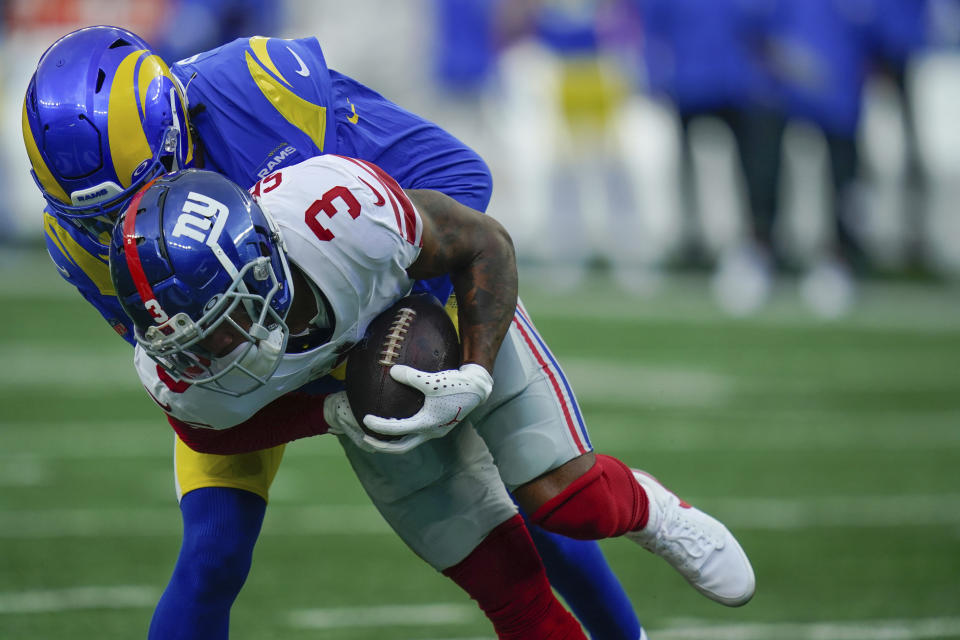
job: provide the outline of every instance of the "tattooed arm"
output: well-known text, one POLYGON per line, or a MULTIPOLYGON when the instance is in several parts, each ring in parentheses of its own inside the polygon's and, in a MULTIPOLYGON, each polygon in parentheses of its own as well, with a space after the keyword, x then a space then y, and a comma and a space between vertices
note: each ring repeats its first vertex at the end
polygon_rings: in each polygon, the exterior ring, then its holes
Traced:
POLYGON ((407 271, 413 279, 426 279, 449 273, 457 296, 463 363, 476 363, 491 371, 500 346, 513 318, 517 301, 517 269, 512 241, 505 229, 494 219, 461 204, 440 192, 428 190, 408 190, 407 194, 420 212, 423 223, 423 246, 419 257, 407 271))
POLYGON ((424 279, 449 274, 457 297, 463 364, 457 369, 435 372, 420 371, 404 365, 393 365, 390 370, 391 377, 398 382, 410 386, 424 394, 424 405, 415 415, 405 418, 368 415, 363 417, 364 432, 359 429, 344 432, 359 445, 357 438, 373 450, 396 453, 407 451, 430 439, 444 436, 490 396, 494 383, 492 374, 499 349, 513 319, 517 302, 517 271, 512 241, 501 225, 491 217, 483 215, 438 192, 425 190, 415 190, 406 192, 419 211, 423 226, 421 253, 406 272, 414 279, 424 279), (376 436, 390 436, 389 442, 376 436))

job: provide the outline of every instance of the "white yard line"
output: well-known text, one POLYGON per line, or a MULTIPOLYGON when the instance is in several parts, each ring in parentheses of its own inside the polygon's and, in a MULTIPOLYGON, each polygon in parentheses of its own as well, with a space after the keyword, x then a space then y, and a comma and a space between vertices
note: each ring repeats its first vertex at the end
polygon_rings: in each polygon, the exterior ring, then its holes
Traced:
POLYGON ((651 640, 868 640, 916 640, 960 637, 960 617, 938 617, 931 618, 842 621, 804 623, 752 623, 732 624, 700 622, 669 627, 657 630, 648 630, 651 640))
POLYGON ((0 593, 0 614, 45 613, 72 610, 97 609, 149 608, 155 606, 160 594, 160 590, 155 587, 135 586, 88 586, 58 589, 40 590, 0 593))
MULTIPOLYGON (((910 619, 833 621, 802 623, 749 623, 731 624, 697 620, 679 621, 664 628, 648 630, 652 640, 816 640, 917 640, 960 637, 960 617, 933 617, 910 619)), ((480 619, 480 612, 470 604, 444 603, 418 605, 391 605, 297 610, 287 613, 287 625, 301 629, 456 625, 473 623, 480 619)), ((72 610, 99 609, 147 608, 154 606, 159 596, 158 588, 138 585, 88 586, 70 588, 0 593, 0 614, 53 613, 72 610)), ((448 640, 486 640, 486 637, 461 637, 448 640)))
POLYGON ((570 380, 577 398, 582 401, 601 402, 614 402, 619 405, 640 406, 654 406, 707 407, 728 404, 733 397, 736 389, 736 381, 734 377, 724 374, 681 367, 652 366, 634 363, 630 364, 598 358, 559 358, 560 365, 570 380))
POLYGON ((465 624, 482 620, 482 615, 478 608, 468 604, 436 603, 420 605, 387 605, 371 607, 354 607, 294 610, 288 614, 288 624, 293 627, 303 629, 324 629, 358 627, 435 626, 465 624))
POLYGON ((960 494, 921 494, 896 496, 836 496, 794 499, 772 498, 710 498, 703 507, 720 518, 729 526, 736 529, 769 530, 788 530, 841 527, 878 528, 906 526, 923 526, 954 525, 960 523, 960 494))
MULTIPOLYGON (((180 514, 171 498, 171 507, 165 508, 34 509, 30 510, 7 509, 0 512, 0 539, 44 539, 97 537, 162 536, 181 537, 180 514)), ((270 506, 270 515, 263 526, 267 535, 394 535, 373 507, 369 505, 338 505, 299 507, 270 506)))
POLYGON ((0 466, 0 488, 20 488, 42 486, 54 482, 55 474, 49 461, 25 458, 6 459, 0 458, 4 460, 0 466))
MULTIPOLYGON (((172 445, 176 435, 144 392, 146 412, 128 420, 73 420, 51 421, 0 421, 0 432, 3 436, 3 446, 0 450, 0 475, 4 466, 24 462, 126 458, 166 458, 172 462, 172 445)), ((343 452, 332 437, 298 441, 290 450, 296 450, 296 454, 310 458, 334 456, 343 458, 343 452)))
MULTIPOLYGON (((578 289, 566 295, 550 295, 542 291, 550 290, 521 268, 521 295, 534 320, 546 318, 582 319, 587 328, 592 320, 642 321, 667 322, 687 327, 708 326, 732 322, 710 301, 708 280, 698 276, 668 275, 660 294, 650 297, 625 295, 612 286, 607 277, 590 278, 578 289), (577 304, 569 303, 576 298, 577 304)), ((831 325, 837 328, 862 330, 895 331, 906 333, 956 332, 960 311, 955 286, 950 286, 867 282, 862 284, 857 306, 850 315, 831 325)), ((805 330, 825 326, 800 303, 788 280, 763 312, 740 323, 746 326, 762 326, 805 330)))
MULTIPOLYGON (((624 457, 633 450, 639 455, 650 452, 723 451, 747 452, 782 451, 792 452, 887 451, 939 451, 960 449, 960 412, 947 411, 926 415, 918 422, 910 416, 888 416, 870 424, 854 423, 837 428, 833 425, 783 423, 774 426, 755 419, 725 430, 696 425, 643 425, 636 433, 615 425, 600 425, 592 429, 593 436, 603 441, 602 448, 619 450, 624 457)), ((0 486, 34 486, 52 475, 47 465, 66 460, 94 460, 148 458, 172 458, 170 442, 174 436, 168 425, 158 415, 156 420, 132 420, 128 422, 45 422, 32 425, 22 422, 0 422, 0 433, 4 434, 4 446, 0 453, 0 486)), ((343 458, 343 452, 331 437, 292 442, 284 456, 289 459, 343 458)), ((296 465, 285 465, 279 484, 301 471, 296 465)), ((580 400, 590 398, 578 393, 580 400)))
POLYGON ((61 392, 112 389, 128 392, 136 392, 140 387, 133 365, 133 350, 123 345, 122 341, 116 339, 115 343, 98 344, 92 347, 81 345, 46 345, 33 342, 28 344, 0 343, 0 360, 6 364, 0 370, 0 382, 6 390, 51 387, 61 392), (95 366, 97 375, 85 375, 81 372, 89 371, 95 366))
MULTIPOLYGON (((698 500, 691 496, 683 496, 722 519, 728 526, 740 530, 779 531, 844 527, 863 528, 882 528, 908 526, 951 526, 960 524, 960 493, 890 496, 840 496, 786 499, 778 498, 713 498, 698 500)), ((0 510, 0 539, 44 539, 111 536, 181 536, 179 515, 175 508, 133 508, 0 510)), ((320 505, 303 507, 273 504, 264 526, 265 534, 270 536, 365 535, 393 535, 371 505, 320 505)))
MULTIPOLYGON (((646 629, 651 640, 915 640, 960 637, 960 617, 932 617, 931 618, 810 622, 806 623, 746 623, 734 624, 692 620, 678 623, 657 629, 646 629)), ((432 626, 472 622, 478 619, 479 613, 469 605, 446 604, 367 607, 297 610, 288 614, 288 625, 297 628, 315 629, 404 626, 409 625, 432 626)), ((443 640, 493 640, 490 636, 478 637, 451 637, 443 640)))
MULTIPOLYGON (((712 623, 705 621, 690 621, 656 629, 646 629, 651 640, 918 640, 956 638, 960 637, 960 617, 932 617, 934 618, 840 621, 803 623, 744 623, 740 624, 712 623)), ((450 637, 441 640, 493 640, 492 636, 482 637, 450 637)))

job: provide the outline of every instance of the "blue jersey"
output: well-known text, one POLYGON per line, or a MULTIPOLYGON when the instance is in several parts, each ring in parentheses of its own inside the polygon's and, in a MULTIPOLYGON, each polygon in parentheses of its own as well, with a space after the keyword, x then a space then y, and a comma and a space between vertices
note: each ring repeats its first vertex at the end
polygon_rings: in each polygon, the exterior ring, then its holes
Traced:
POLYGON ((862 100, 862 92, 869 65, 869 33, 877 3, 866 1, 850 6, 832 0, 805 0, 801 2, 779 2, 771 24, 766 51, 769 59, 768 63, 776 75, 782 102, 789 116, 808 120, 830 133, 848 136, 855 135, 859 122, 862 100))
POLYGON ((926 46, 932 44, 930 27, 931 9, 929 0, 874 0, 875 9, 871 26, 871 43, 875 54, 884 61, 902 67, 910 57, 926 46))
MULTIPOLYGON (((243 38, 176 63, 170 69, 185 87, 193 125, 200 142, 205 168, 218 171, 246 188, 271 172, 321 154, 331 153, 356 157, 376 163, 404 188, 436 189, 477 210, 486 210, 492 186, 489 169, 474 151, 436 125, 405 110, 356 81, 327 68, 320 46, 316 39, 287 40, 259 37, 243 38)), ((60 272, 128 342, 134 343, 132 324, 118 303, 109 276, 107 238, 93 238, 69 221, 48 213, 43 216, 47 247, 60 272)), ((448 277, 418 284, 416 290, 428 290, 444 301, 451 290, 448 277)))
POLYGON ((752 52, 766 18, 768 2, 757 0, 632 0, 640 12, 643 29, 643 52, 650 92, 667 97, 682 114, 694 114, 715 109, 738 108, 769 99, 772 90, 770 80, 752 52))
POLYGON ((242 186, 249 186, 276 169, 301 162, 322 153, 337 153, 332 82, 318 43, 315 39, 291 41, 261 37, 238 40, 174 64, 170 70, 186 88, 187 102, 192 114, 191 121, 201 142, 204 167, 221 173, 242 186))

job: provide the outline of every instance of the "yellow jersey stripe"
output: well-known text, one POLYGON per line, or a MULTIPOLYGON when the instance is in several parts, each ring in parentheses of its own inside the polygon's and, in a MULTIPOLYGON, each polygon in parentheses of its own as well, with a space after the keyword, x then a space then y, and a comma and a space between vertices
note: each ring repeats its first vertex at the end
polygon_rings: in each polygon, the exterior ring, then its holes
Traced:
POLYGON ((324 151, 324 144, 326 121, 326 108, 312 103, 298 96, 278 82, 256 62, 249 52, 244 52, 249 71, 256 85, 267 99, 285 119, 308 135, 320 151, 324 151))
POLYGON ((269 38, 262 36, 254 36, 249 39, 250 46, 259 62, 279 78, 288 86, 292 86, 280 72, 273 62, 269 55, 267 48, 267 42, 269 38))
POLYGON ((43 214, 44 230, 47 236, 52 240, 59 250, 62 255, 75 265, 75 263, 67 250, 61 241, 54 227, 56 219, 51 215, 45 212, 43 214))
POLYGON ((101 295, 116 296, 110 276, 109 269, 108 256, 91 254, 79 244, 73 238, 59 223, 55 217, 45 212, 44 217, 44 228, 46 233, 66 257, 84 272, 98 289, 101 295))

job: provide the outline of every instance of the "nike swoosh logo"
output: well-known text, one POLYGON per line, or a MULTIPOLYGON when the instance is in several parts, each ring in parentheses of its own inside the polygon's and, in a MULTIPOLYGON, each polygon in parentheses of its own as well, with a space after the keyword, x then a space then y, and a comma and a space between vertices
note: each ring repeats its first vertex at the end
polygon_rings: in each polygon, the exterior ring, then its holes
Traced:
POLYGON ((308 77, 310 73, 303 61, 298 55, 295 51, 293 51, 288 45, 287 50, 291 53, 298 63, 300 67, 299 69, 295 70, 295 72, 303 77, 308 77))
POLYGON ((355 106, 347 100, 351 107, 352 113, 351 117, 350 115, 347 119, 350 123, 355 124, 358 122, 359 118, 358 114, 356 114, 355 106))
POLYGON ((68 278, 71 276, 70 275, 69 271, 60 265, 55 263, 55 265, 58 270, 64 278, 68 278))
POLYGON ((159 400, 148 390, 148 394, 155 403, 168 414, 172 411, 172 406, 166 403, 164 403, 159 400))
POLYGON ((377 202, 374 202, 375 206, 382 206, 385 202, 384 198, 379 191, 378 191, 371 185, 361 177, 357 176, 358 179, 371 189, 377 198, 377 202))

